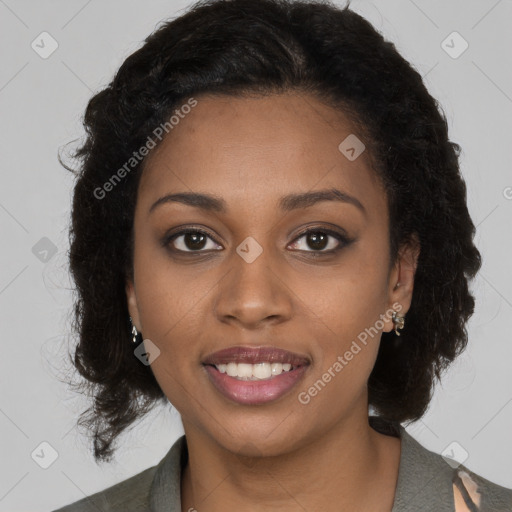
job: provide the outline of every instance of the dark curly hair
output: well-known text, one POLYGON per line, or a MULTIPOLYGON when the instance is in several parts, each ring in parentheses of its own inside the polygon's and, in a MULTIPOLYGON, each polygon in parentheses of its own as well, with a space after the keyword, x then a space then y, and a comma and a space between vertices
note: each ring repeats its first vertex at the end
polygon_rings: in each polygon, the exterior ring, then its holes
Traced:
POLYGON ((142 159, 103 199, 97 193, 145 142, 156 127, 167 121, 176 108, 202 93, 235 96, 292 92, 305 93, 344 113, 363 131, 375 172, 386 188, 390 218, 390 250, 393 262, 401 246, 416 237, 421 246, 411 306, 402 336, 384 332, 375 366, 368 381, 369 402, 381 419, 394 424, 420 419, 431 400, 434 382, 467 344, 466 322, 474 311, 474 299, 467 286, 481 266, 481 257, 473 242, 475 228, 467 209, 465 184, 458 169, 459 146, 449 140, 446 118, 436 100, 428 92, 419 73, 373 27, 346 4, 343 8, 326 1, 260 0, 202 0, 176 19, 163 22, 121 66, 110 84, 90 99, 84 117, 86 140, 73 154, 80 164, 77 170, 60 163, 76 174, 70 230, 70 270, 77 287, 72 326, 79 338, 72 362, 82 377, 94 403, 80 415, 79 423, 92 435, 95 461, 112 459, 116 437, 158 403, 168 402, 149 367, 142 365, 133 353, 125 287, 127 277, 133 277, 133 220, 139 180, 146 159, 142 159))

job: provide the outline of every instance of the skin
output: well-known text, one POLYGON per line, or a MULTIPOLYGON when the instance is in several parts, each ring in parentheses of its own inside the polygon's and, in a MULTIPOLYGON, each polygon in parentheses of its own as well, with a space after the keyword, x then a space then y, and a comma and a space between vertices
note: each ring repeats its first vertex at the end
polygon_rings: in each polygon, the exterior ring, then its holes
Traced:
MULTIPOLYGON (((254 98, 197 96, 198 104, 149 155, 139 186, 135 217, 134 280, 126 283, 129 312, 137 329, 162 351, 150 367, 165 394, 181 414, 189 451, 189 461, 182 475, 182 511, 258 510, 391 511, 399 468, 400 440, 377 432, 368 425, 367 382, 377 356, 381 330, 306 406, 298 402, 298 393, 311 387, 350 347, 359 334, 398 302, 403 316, 410 307, 419 248, 404 245, 395 263, 389 260, 389 219, 385 192, 371 167, 367 150, 350 162, 337 147, 352 132, 364 139, 345 116, 310 96, 291 93, 254 98), (211 383, 201 361, 210 353, 235 345, 275 346, 307 356, 312 361, 300 383, 282 398, 262 405, 241 405, 224 398, 211 383), (283 212, 277 203, 283 195, 336 188, 360 200, 365 212, 348 202, 322 201, 306 208, 283 212), (151 205, 167 193, 196 192, 212 194, 226 200, 228 211, 222 214, 175 202, 163 203, 148 214, 151 205), (341 244, 330 236, 322 247, 306 236, 297 237, 304 228, 344 230, 352 241, 335 254, 313 257, 341 244), (203 245, 194 246, 187 234, 161 246, 167 232, 186 226, 209 231, 203 245), (264 250, 251 264, 245 261, 235 250, 250 235, 264 250)), ((388 316, 381 331, 392 331, 393 325, 388 316)))

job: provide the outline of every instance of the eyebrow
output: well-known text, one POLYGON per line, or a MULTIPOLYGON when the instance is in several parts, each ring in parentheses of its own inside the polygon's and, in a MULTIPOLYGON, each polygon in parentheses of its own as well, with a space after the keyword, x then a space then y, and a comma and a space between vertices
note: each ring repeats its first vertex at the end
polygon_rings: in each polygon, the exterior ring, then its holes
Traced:
MULTIPOLYGON (((279 201, 279 206, 282 211, 287 212, 298 209, 302 209, 310 207, 321 201, 333 201, 351 204, 358 208, 362 213, 366 215, 366 210, 362 204, 357 198, 335 188, 303 193, 290 194, 282 197, 279 201)), ((227 213, 228 210, 226 201, 219 197, 208 194, 183 192, 166 195, 158 199, 150 208, 148 214, 152 213, 157 207, 163 204, 175 202, 187 205, 201 209, 205 211, 211 211, 219 213, 227 213)))

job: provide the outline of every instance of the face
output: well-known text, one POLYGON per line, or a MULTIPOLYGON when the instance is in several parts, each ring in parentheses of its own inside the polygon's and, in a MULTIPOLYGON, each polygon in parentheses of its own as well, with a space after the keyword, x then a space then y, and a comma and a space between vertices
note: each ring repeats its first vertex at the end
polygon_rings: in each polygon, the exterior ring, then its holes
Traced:
POLYGON ((351 151, 342 153, 338 145, 353 133, 365 142, 345 116, 311 97, 291 93, 257 98, 198 96, 196 105, 148 157, 139 186, 134 222, 134 278, 126 287, 130 314, 137 328, 161 351, 150 367, 165 394, 182 415, 184 428, 204 434, 228 450, 239 453, 250 444, 265 454, 280 454, 315 439, 337 426, 367 416, 367 381, 376 359, 382 331, 392 331, 391 311, 393 307, 403 315, 410 306, 415 262, 414 255, 404 249, 395 263, 389 260, 389 219, 385 192, 371 167, 366 150, 354 159, 351 151))

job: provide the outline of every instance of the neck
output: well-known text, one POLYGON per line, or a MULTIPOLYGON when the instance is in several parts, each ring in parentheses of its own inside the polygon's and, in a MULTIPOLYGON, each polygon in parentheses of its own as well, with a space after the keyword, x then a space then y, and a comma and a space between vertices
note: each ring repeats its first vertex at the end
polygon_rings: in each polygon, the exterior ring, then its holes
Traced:
POLYGON ((320 436, 312 436, 312 440, 287 453, 269 457, 241 457, 224 448, 202 432, 184 422, 189 454, 189 459, 182 477, 182 511, 195 510, 213 512, 238 509, 247 511, 260 510, 274 511, 319 510, 326 512, 333 510, 366 510, 389 512, 393 505, 400 455, 400 439, 380 434, 369 426, 367 414, 356 418, 348 419, 333 426, 331 430, 320 436))

